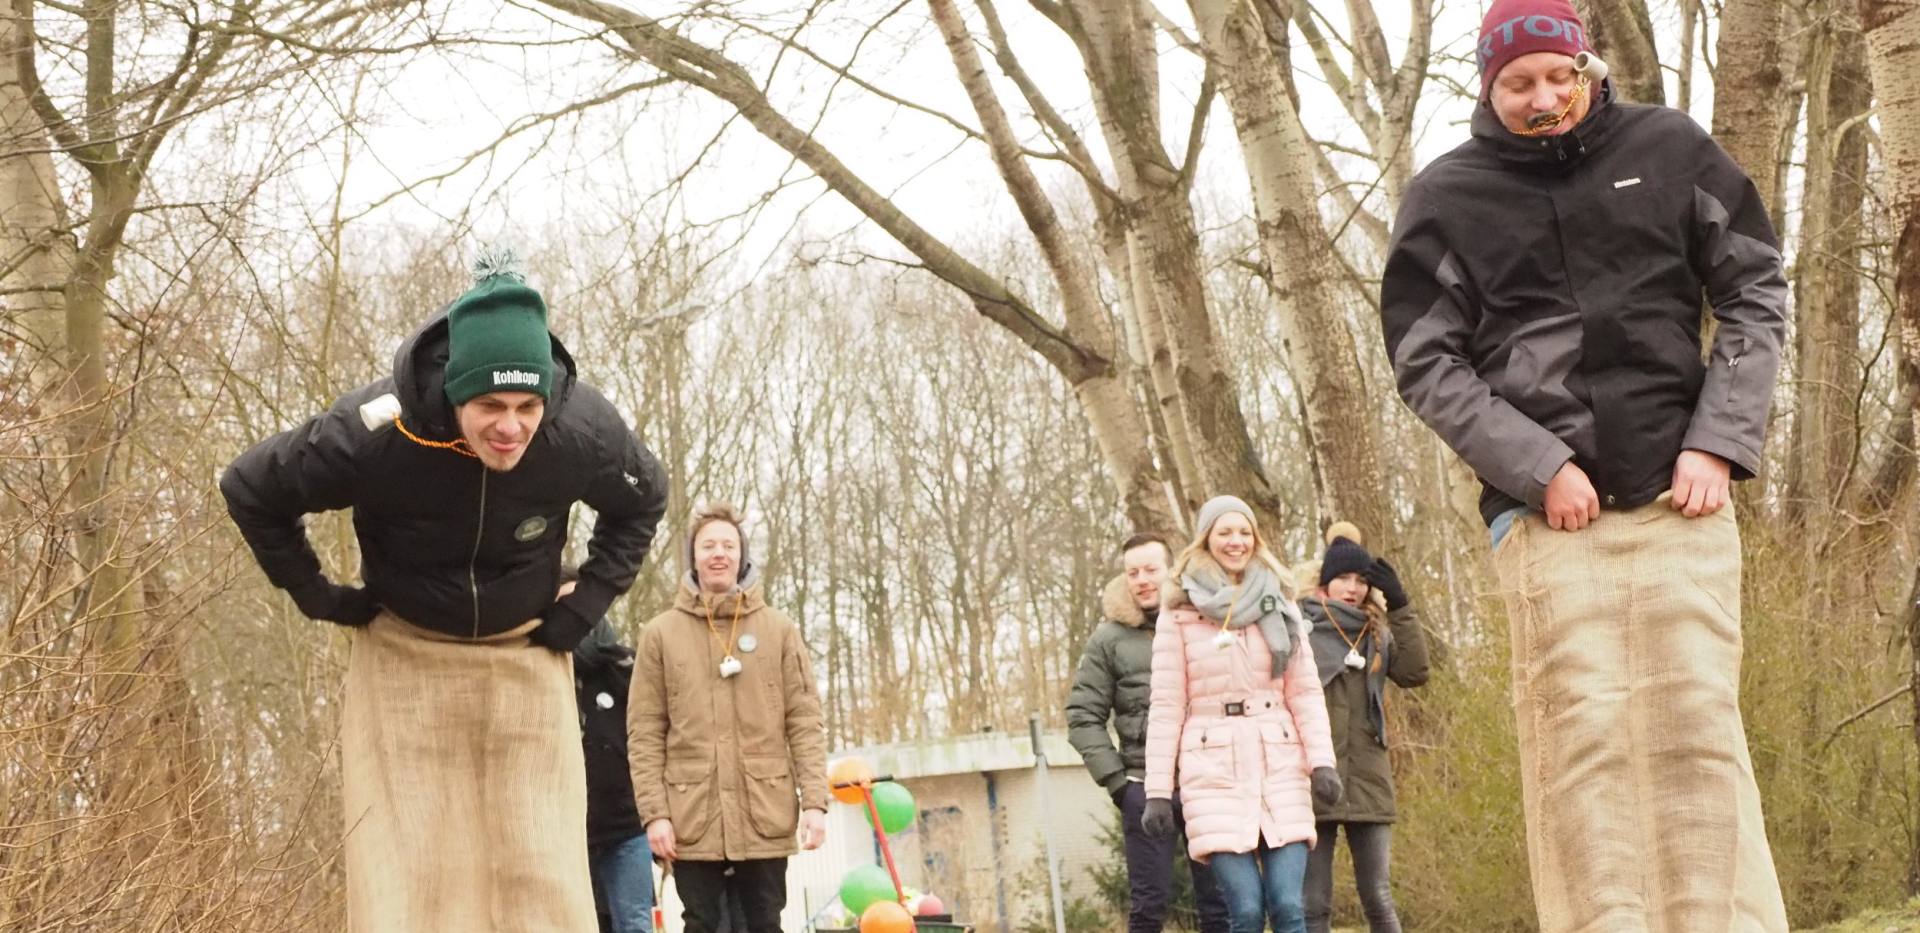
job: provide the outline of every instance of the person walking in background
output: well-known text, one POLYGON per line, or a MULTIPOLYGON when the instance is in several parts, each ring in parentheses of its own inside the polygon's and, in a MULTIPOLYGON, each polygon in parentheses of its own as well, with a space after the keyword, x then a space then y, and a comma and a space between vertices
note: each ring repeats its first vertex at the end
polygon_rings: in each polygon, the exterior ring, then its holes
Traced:
POLYGON ((1314 803, 1335 803, 1342 795, 1319 675, 1290 580, 1261 537, 1251 509, 1238 498, 1223 496, 1208 500, 1198 513, 1196 538, 1176 559, 1164 588, 1154 641, 1145 782, 1144 828, 1163 839, 1176 831, 1172 805, 1177 773, 1191 857, 1209 863, 1226 903, 1232 933, 1258 933, 1270 922, 1279 933, 1304 933, 1302 887, 1309 849, 1315 839, 1314 803))
MULTIPOLYGON (((1153 534, 1135 534, 1122 545, 1122 574, 1109 582, 1102 594, 1103 621, 1095 628, 1084 649, 1066 707, 1070 738, 1096 783, 1101 785, 1119 808, 1129 889, 1128 933, 1159 933, 1171 908, 1176 839, 1147 833, 1140 823, 1145 807, 1145 752, 1155 620, 1159 613, 1162 587, 1172 555, 1165 541, 1153 534)), ((1195 906, 1201 933, 1226 933, 1226 911, 1210 869, 1200 861, 1190 860, 1195 906)), ((1176 824, 1183 819, 1177 792, 1172 803, 1176 824)))
POLYGON ((1298 603, 1311 628, 1309 638, 1329 715, 1330 731, 1344 795, 1336 804, 1316 804, 1317 840, 1309 857, 1303 889, 1308 933, 1330 933, 1335 851, 1339 832, 1344 828, 1353 863, 1360 903, 1371 933, 1398 933, 1401 929, 1389 882, 1391 827, 1397 816, 1386 724, 1386 683, 1409 689, 1425 684, 1429 675, 1427 642, 1421 624, 1395 569, 1383 558, 1374 558, 1362 547, 1360 531, 1349 523, 1337 522, 1326 531, 1328 546, 1313 572, 1314 589, 1298 603))
POLYGON ((628 762, 627 717, 635 651, 619 642, 611 625, 603 617, 574 650, 574 669, 588 789, 587 834, 590 872, 601 933, 651 933, 654 884, 650 846, 635 803, 628 762))
POLYGON ((718 503, 693 515, 688 538, 689 571, 677 587, 673 607, 647 623, 638 642, 629 711, 629 761, 636 803, 655 855, 670 860, 688 933, 712 933, 720 927, 723 898, 737 895, 747 933, 778 933, 785 903, 787 860, 800 848, 815 849, 825 841, 828 792, 821 706, 806 646, 794 621, 764 602, 760 567, 751 557, 742 514, 718 503))
POLYGON ((1784 332, 1788 288, 1767 207, 1744 172, 1686 112, 1618 101, 1604 78, 1574 67, 1590 48, 1584 24, 1567 0, 1493 0, 1479 30, 1480 97, 1469 140, 1426 167, 1408 187, 1396 220, 1380 293, 1383 332, 1401 396, 1484 480, 1482 503, 1511 628, 1513 687, 1533 897, 1543 931, 1784 931, 1788 927, 1740 712, 1741 550, 1729 484, 1758 472, 1784 332), (1716 318, 1710 347, 1703 344, 1702 305, 1716 318))

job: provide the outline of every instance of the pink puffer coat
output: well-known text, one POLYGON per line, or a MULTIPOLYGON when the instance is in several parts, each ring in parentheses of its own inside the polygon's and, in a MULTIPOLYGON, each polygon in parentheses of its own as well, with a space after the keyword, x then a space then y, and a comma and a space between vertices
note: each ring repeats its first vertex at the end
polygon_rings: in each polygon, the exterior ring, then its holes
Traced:
POLYGON ((1151 702, 1146 743, 1145 795, 1149 798, 1171 798, 1177 772, 1191 856, 1200 861, 1217 852, 1252 852, 1262 835, 1270 847, 1317 839, 1309 776, 1313 767, 1335 767, 1335 756, 1320 681, 1304 628, 1281 681, 1273 680, 1270 650, 1256 625, 1233 631, 1233 643, 1224 649, 1215 643, 1220 624, 1199 614, 1176 583, 1168 581, 1153 643, 1151 702), (1228 704, 1239 704, 1244 714, 1230 715, 1228 704))

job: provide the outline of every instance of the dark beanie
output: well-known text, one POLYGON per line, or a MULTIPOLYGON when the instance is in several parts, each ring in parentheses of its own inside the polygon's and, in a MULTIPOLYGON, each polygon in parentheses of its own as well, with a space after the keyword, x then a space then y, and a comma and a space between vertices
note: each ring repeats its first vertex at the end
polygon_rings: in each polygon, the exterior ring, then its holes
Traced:
POLYGON ((1345 522, 1338 522, 1328 528, 1326 536, 1329 542, 1321 563, 1319 583, 1323 587, 1337 577, 1349 573, 1365 573, 1372 563, 1372 558, 1359 542, 1360 534, 1354 526, 1345 522))
POLYGON ((496 391, 529 392, 550 399, 553 377, 552 349, 547 327, 547 309, 541 295, 526 284, 519 273, 511 269, 512 253, 483 254, 475 265, 476 284, 453 303, 448 312, 449 352, 444 382, 447 399, 457 407, 477 396, 496 391))
POLYGON ((1481 100, 1488 99, 1492 83, 1507 64, 1518 57, 1537 52, 1557 52, 1571 57, 1591 49, 1583 23, 1569 0, 1494 0, 1482 21, 1477 52, 1481 78, 1481 100))

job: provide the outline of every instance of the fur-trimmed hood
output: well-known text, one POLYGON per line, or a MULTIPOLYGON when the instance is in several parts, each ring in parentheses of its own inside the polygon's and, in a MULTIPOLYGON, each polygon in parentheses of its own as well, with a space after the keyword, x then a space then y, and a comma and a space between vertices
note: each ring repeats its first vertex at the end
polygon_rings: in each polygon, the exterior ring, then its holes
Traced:
MULTIPOLYGON (((1124 574, 1114 577, 1103 590, 1101 601, 1102 618, 1130 628, 1143 628, 1147 626, 1146 614, 1133 598, 1124 574)), ((1165 595, 1163 584, 1163 600, 1165 595)))

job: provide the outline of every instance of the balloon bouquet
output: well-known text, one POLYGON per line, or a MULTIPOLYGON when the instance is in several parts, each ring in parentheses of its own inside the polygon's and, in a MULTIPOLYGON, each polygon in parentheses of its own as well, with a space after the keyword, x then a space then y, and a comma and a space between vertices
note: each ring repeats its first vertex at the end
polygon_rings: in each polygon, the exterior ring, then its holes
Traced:
POLYGON ((886 836, 903 831, 915 821, 915 801, 909 789, 884 777, 876 778, 867 762, 855 756, 834 761, 828 771, 831 794, 840 802, 863 806, 886 865, 858 865, 844 876, 838 892, 843 907, 859 918, 859 933, 911 933, 916 929, 914 916, 930 917, 945 914, 944 904, 932 894, 909 895, 901 883, 886 836))

